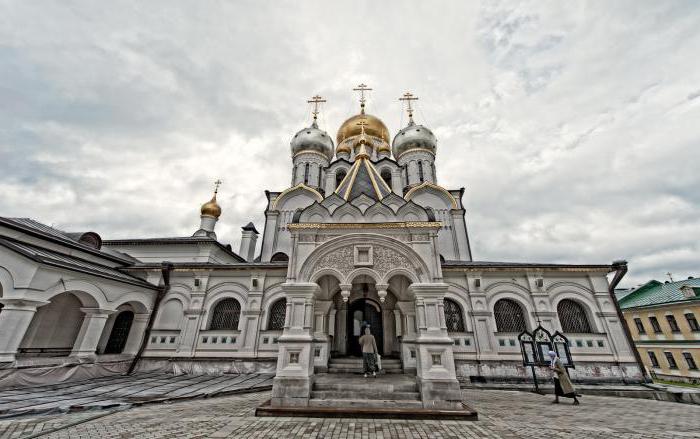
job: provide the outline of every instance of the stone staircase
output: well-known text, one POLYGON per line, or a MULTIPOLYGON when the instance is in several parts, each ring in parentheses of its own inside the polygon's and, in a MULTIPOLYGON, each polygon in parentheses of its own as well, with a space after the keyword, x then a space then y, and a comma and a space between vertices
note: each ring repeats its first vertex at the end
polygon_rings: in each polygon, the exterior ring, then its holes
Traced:
MULTIPOLYGON (((361 374, 363 371, 363 362, 362 358, 354 357, 339 357, 329 359, 328 373, 353 374, 361 374)), ((382 358, 382 369, 381 373, 394 374, 402 374, 403 370, 399 359, 391 358, 382 358)))
POLYGON ((366 378, 356 375, 342 375, 337 373, 331 374, 318 374, 314 381, 308 407, 325 408, 337 407, 350 408, 369 408, 392 409, 401 408, 422 409, 422 404, 415 377, 403 375, 381 375, 375 378, 370 377, 366 378))

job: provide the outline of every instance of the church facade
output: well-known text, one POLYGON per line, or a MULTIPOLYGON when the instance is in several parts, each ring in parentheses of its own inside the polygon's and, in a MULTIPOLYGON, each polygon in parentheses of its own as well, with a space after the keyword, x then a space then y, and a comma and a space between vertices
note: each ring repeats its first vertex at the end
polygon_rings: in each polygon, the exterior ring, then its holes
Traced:
POLYGON ((579 265, 473 261, 462 198, 464 190, 440 187, 436 167, 437 139, 429 128, 414 122, 409 94, 409 123, 392 137, 382 120, 365 112, 364 97, 358 114, 343 122, 334 141, 315 121, 291 139, 292 179, 289 189, 268 193, 262 237, 253 224, 244 225, 239 252, 217 241, 215 226, 223 212, 215 196, 202 206, 200 228, 190 237, 103 240, 93 232, 69 234, 27 219, 0 218, 0 385, 35 375, 70 364, 95 374, 124 370, 138 357, 138 369, 167 369, 185 373, 274 372, 273 404, 305 405, 315 374, 332 371, 333 359, 359 355, 357 340, 362 327, 369 324, 384 358, 395 359, 400 373, 417 376, 424 405, 437 407, 459 401, 459 380, 526 380, 530 371, 523 366, 518 335, 539 325, 567 335, 576 365, 571 377, 583 381, 633 382, 642 377, 610 289, 609 274, 621 268, 614 264, 579 265))

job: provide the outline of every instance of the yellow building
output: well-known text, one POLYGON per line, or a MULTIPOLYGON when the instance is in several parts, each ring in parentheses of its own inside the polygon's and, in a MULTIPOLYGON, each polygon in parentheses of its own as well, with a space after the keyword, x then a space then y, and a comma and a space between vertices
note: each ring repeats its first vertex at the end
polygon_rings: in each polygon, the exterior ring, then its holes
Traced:
POLYGON ((700 383, 700 279, 689 278, 687 280, 663 283, 653 280, 638 288, 628 291, 622 291, 618 294, 620 306, 633 339, 642 360, 652 376, 660 379, 700 383))

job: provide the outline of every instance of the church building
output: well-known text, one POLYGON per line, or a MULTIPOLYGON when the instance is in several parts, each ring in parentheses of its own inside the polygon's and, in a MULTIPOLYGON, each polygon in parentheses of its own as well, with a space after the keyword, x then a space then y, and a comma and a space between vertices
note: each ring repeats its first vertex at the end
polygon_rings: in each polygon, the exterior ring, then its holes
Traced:
POLYGON ((462 189, 441 187, 435 162, 439 144, 431 129, 414 121, 411 93, 401 98, 408 106, 408 124, 392 135, 380 118, 366 112, 365 85, 360 85, 360 111, 341 124, 334 139, 317 125, 319 96, 314 98, 313 121, 291 137, 291 185, 282 191, 266 191, 267 203, 262 234, 251 222, 243 227, 239 251, 217 241, 216 225, 223 215, 216 194, 201 207, 200 227, 190 236, 107 240, 93 232, 67 233, 26 218, 0 218, 0 385, 39 382, 47 377, 67 379, 136 370, 173 370, 178 373, 274 372, 273 405, 307 405, 316 374, 354 371, 361 327, 370 325, 387 372, 415 376, 425 407, 448 407, 459 400, 459 381, 529 380, 530 369, 523 366, 518 334, 539 326, 566 334, 577 367, 569 372, 574 380, 589 382, 639 382, 641 373, 610 289, 609 274, 620 270, 619 264, 584 265, 483 261, 473 261, 462 189))

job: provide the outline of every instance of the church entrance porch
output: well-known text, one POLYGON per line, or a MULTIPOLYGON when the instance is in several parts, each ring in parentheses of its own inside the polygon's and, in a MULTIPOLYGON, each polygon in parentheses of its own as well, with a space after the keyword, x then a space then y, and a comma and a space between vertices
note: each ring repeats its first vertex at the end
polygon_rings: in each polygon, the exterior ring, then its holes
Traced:
POLYGON ((359 343, 359 339, 364 333, 364 328, 369 327, 371 333, 375 338, 379 352, 383 354, 383 329, 381 308, 378 303, 373 300, 361 298, 354 301, 348 308, 348 313, 350 317, 348 318, 347 337, 348 344, 347 349, 348 354, 352 356, 362 356, 362 351, 359 343))

